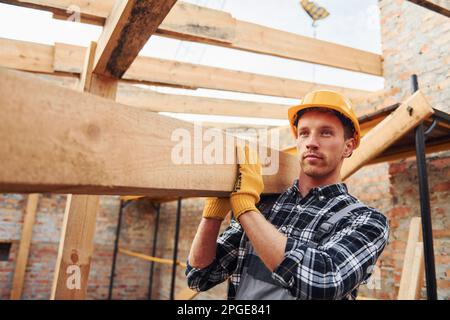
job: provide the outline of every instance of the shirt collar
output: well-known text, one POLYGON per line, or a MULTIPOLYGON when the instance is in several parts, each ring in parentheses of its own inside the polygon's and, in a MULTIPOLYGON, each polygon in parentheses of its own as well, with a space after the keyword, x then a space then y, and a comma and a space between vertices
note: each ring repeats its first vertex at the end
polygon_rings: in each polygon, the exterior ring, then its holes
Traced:
MULTIPOLYGON (((348 194, 348 190, 346 184, 341 182, 341 183, 326 185, 312 188, 309 192, 307 196, 309 195, 313 195, 323 199, 323 200, 335 197, 344 194, 348 194)), ((299 179, 295 179, 288 191, 298 195, 300 198, 301 196, 298 186, 299 179)))

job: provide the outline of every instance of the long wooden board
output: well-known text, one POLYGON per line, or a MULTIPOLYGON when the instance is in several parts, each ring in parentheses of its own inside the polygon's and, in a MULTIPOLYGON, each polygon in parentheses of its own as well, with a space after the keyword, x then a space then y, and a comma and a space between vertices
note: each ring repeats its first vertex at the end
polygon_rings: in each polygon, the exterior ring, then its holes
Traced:
MULTIPOLYGON (((298 99, 308 92, 315 89, 330 89, 343 93, 351 99, 359 98, 369 93, 368 91, 309 82, 232 70, 148 57, 139 56, 124 75, 122 79, 131 82, 195 89, 202 88, 285 97, 298 99)), ((37 46, 31 43, 5 39, 0 39, 0 44, 4 49, 0 51, 0 66, 5 61, 5 67, 12 67, 20 70, 37 72, 81 74, 86 48, 67 44, 57 43, 53 46, 37 46), (44 71, 28 62, 21 64, 24 55, 28 61, 38 60, 48 66, 53 64, 53 69, 44 71)))
POLYGON ((344 180, 351 175, 386 149, 393 143, 433 113, 432 108, 421 91, 418 91, 406 100, 393 112, 377 125, 362 138, 360 146, 355 150, 350 158, 345 159, 344 163, 341 170, 341 176, 344 180))
MULTIPOLYGON (((163 36, 172 37, 177 39, 193 41, 280 57, 324 65, 382 76, 382 59, 380 55, 333 43, 315 39, 235 19, 228 13, 178 1, 155 33, 163 36)), ((1 0, 0 2, 41 9, 54 12, 56 17, 66 19, 76 14, 85 22, 103 25, 113 8, 114 0, 91 1, 79 0, 1 0), (73 12, 75 7, 79 12, 73 12), (70 7, 73 10, 67 11, 70 7)))
MULTIPOLYGON (((202 137, 201 130, 189 123, 113 102, 86 93, 82 93, 55 85, 31 75, 9 70, 0 70, 0 111, 7 116, 0 127, 0 149, 8 151, 0 153, 0 192, 42 192, 65 193, 170 196, 226 196, 233 189, 237 168, 233 160, 234 151, 231 147, 232 158, 226 158, 228 152, 224 149, 224 157, 217 157, 218 163, 207 164, 203 161, 208 143, 194 137, 202 137), (180 163, 177 150, 190 140, 192 150, 190 163, 180 163)), ((298 165, 295 157, 273 150, 272 165, 275 174, 264 176, 265 193, 279 193, 286 189, 298 174, 298 165)), ((231 138, 219 132, 218 136, 226 142, 231 138)))

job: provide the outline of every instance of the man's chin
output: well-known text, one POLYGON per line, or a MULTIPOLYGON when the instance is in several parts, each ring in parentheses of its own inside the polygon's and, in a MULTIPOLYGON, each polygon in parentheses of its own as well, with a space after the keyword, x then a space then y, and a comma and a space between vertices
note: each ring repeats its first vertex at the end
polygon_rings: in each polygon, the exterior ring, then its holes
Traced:
POLYGON ((317 167, 313 167, 308 165, 301 167, 303 174, 311 178, 320 179, 327 176, 329 173, 327 171, 317 167))

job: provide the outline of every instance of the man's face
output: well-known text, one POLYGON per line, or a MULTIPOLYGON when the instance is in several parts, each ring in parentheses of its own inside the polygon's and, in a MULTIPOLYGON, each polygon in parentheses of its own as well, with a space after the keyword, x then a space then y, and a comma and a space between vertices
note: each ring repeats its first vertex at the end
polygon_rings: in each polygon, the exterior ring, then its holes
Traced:
POLYGON ((352 138, 345 140, 344 135, 344 128, 342 123, 337 116, 331 113, 315 110, 307 112, 301 116, 298 123, 297 150, 299 155, 300 165, 303 173, 312 178, 317 178, 321 179, 333 175, 339 175, 340 168, 344 158, 349 157, 354 147, 354 139, 352 138))

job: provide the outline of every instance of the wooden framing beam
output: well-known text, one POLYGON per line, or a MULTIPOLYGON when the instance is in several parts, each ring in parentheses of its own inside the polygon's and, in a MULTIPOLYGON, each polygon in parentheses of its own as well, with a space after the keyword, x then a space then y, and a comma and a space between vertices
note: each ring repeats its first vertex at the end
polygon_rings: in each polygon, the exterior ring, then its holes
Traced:
MULTIPOLYGON (((100 199, 97 195, 92 196, 88 195, 69 195, 66 203, 66 207, 55 271, 52 289, 51 298, 61 300, 85 299, 87 290, 87 285, 94 246, 94 239, 96 220, 100 199)), ((118 81, 101 75, 93 74, 93 67, 94 57, 96 50, 96 43, 92 42, 86 54, 84 66, 79 85, 79 91, 85 91, 114 101, 117 89, 118 81)))
POLYGON ((311 90, 322 88, 338 91, 344 94, 350 98, 355 98, 367 93, 367 91, 313 83, 304 81, 257 74, 247 72, 231 70, 215 67, 206 66, 148 57, 142 57, 136 60, 124 76, 124 79, 141 81, 145 83, 158 84, 168 84, 191 88, 201 88, 232 91, 246 93, 285 97, 298 99, 311 90))
POLYGON ((398 300, 414 300, 419 299, 424 277, 424 267, 423 244, 421 241, 421 217, 413 217, 410 222, 410 226, 405 254, 398 295, 398 300))
POLYGON ((106 20, 103 31, 98 41, 97 49, 94 60, 94 73, 120 78, 130 66, 146 43, 153 34, 174 5, 177 0, 150 0, 146 1, 128 0, 119 0, 116 1, 111 13, 106 20))
POLYGON ((317 64, 382 76, 382 59, 380 55, 337 44, 267 27, 252 23, 237 20, 227 13, 198 6, 180 1, 158 30, 159 35, 171 37, 181 40, 187 40, 217 45, 229 48, 317 64))
POLYGON ((428 117, 433 114, 433 110, 424 96, 419 90, 406 100, 393 112, 377 125, 362 138, 360 146, 355 150, 350 158, 345 159, 341 171, 341 176, 343 180, 347 178, 386 149, 393 143, 428 117))
MULTIPOLYGON (((219 46, 313 63, 381 76, 382 76, 382 59, 380 55, 340 45, 295 34, 270 28, 255 24, 237 20, 227 13, 178 1, 155 33, 159 35, 184 40, 194 41, 219 46)), ((1 0, 0 2, 41 9, 53 12, 57 18, 66 19, 74 13, 66 10, 71 7, 79 8, 81 21, 103 25, 106 18, 113 9, 114 0, 87 2, 83 0, 45 0, 33 1, 21 0, 17 1, 1 0)))
MULTIPOLYGON (((162 85, 193 89, 200 88, 234 91, 246 93, 286 97, 298 99, 309 91, 320 88, 335 90, 344 94, 351 99, 357 98, 370 93, 367 91, 314 83, 232 70, 147 57, 137 57, 135 61, 124 75, 123 79, 131 82, 158 85, 162 85)), ((0 39, 0 45, 5 48, 4 52, 9 52, 8 47, 12 47, 12 52, 2 56, 0 50, 0 65, 5 55, 7 62, 6 67, 13 65, 15 69, 36 72, 42 72, 39 68, 34 69, 32 64, 26 63, 21 67, 22 54, 26 56, 28 60, 32 61, 37 59, 47 66, 53 64, 53 72, 60 73, 70 73, 79 74, 82 70, 86 48, 70 45, 57 43, 53 46, 36 47, 38 55, 34 55, 35 45, 31 43, 18 42, 14 40, 0 39)))
POLYGON ((27 198, 27 202, 22 231, 17 257, 15 263, 15 269, 13 279, 12 288, 10 296, 10 300, 20 300, 22 295, 23 286, 29 252, 30 245, 32 237, 32 231, 35 220, 39 197, 39 194, 30 194, 27 198))
POLYGON ((1 66, 9 68, 27 71, 46 73, 54 73, 53 63, 54 47, 49 45, 6 39, 0 37, 0 62, 1 66))
POLYGON ((450 17, 450 5, 448 1, 449 0, 433 0, 435 1, 427 0, 408 0, 408 1, 425 8, 431 10, 435 12, 443 15, 447 17, 450 17))
MULTIPOLYGON (((383 162, 394 161, 411 157, 416 155, 416 150, 408 148, 400 149, 395 151, 397 152, 391 154, 375 158, 367 163, 368 165, 375 164, 383 162)), ((450 142, 433 144, 427 142, 426 149, 426 154, 430 154, 443 151, 450 150, 450 142)))
MULTIPOLYGON (((279 104, 252 102, 236 100, 209 98, 184 95, 165 94, 132 86, 127 81, 123 81, 119 84, 116 100, 120 103, 138 107, 155 112, 164 112, 202 114, 209 114, 229 116, 255 117, 279 119, 286 119, 288 106, 279 104)), ((84 63, 78 58, 82 54, 77 50, 71 50, 70 46, 58 43, 54 46, 36 44, 14 40, 0 39, 0 65, 9 68, 32 72, 65 75, 80 72, 81 67, 67 62, 76 58, 78 64, 84 63)))
MULTIPOLYGON (((189 123, 113 102, 105 99, 55 85, 31 75, 9 70, 0 69, 0 112, 7 114, 0 127, 0 149, 8 151, 0 154, 0 192, 48 192, 57 193, 168 196, 226 196, 233 188, 237 169, 234 157, 234 148, 229 148, 235 139, 218 131, 216 141, 224 141, 225 149, 216 148, 218 157, 208 164, 203 161, 210 143, 203 142, 201 128, 196 128, 189 123)), ((265 193, 279 193, 289 187, 298 173, 298 164, 295 157, 273 150, 271 168, 274 174, 264 176, 265 193)))
POLYGON ((51 300, 80 300, 85 299, 91 260, 94 247, 93 244, 93 239, 95 232, 95 226, 96 216, 99 206, 99 196, 76 195, 68 195, 61 233, 61 237, 54 276, 51 295, 51 300))
POLYGON ((187 95, 165 94, 156 92, 152 90, 138 88, 130 85, 121 85, 119 88, 116 101, 128 105, 137 107, 156 112, 167 112, 216 115, 250 117, 278 119, 287 119, 287 111, 289 106, 276 104, 212 98, 191 96, 187 95))

